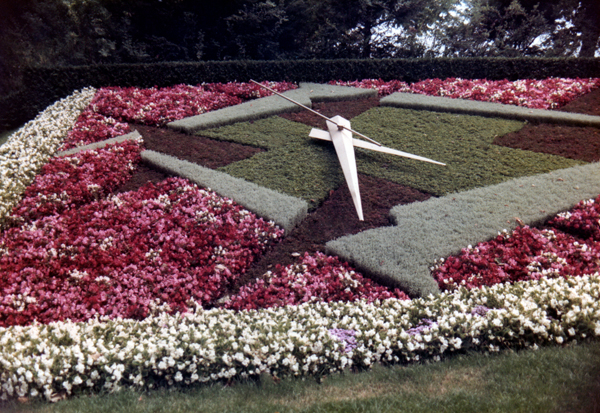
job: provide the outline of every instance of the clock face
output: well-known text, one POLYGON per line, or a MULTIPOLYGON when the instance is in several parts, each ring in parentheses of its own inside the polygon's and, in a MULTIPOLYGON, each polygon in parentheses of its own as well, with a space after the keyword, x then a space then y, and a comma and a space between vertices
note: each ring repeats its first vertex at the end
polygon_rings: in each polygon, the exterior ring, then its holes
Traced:
MULTIPOLYGON (((383 107, 378 107, 378 98, 351 101, 318 103, 313 106, 328 117, 340 115, 350 120, 353 128, 377 140, 385 146, 443 161, 449 165, 444 167, 355 148, 360 189, 366 222, 359 222, 333 146, 330 142, 313 139, 308 136, 313 127, 326 128, 325 121, 307 112, 284 114, 250 122, 241 122, 219 128, 200 131, 195 137, 177 133, 184 145, 163 144, 158 150, 194 162, 194 157, 213 152, 211 144, 218 148, 219 158, 227 165, 219 165, 216 169, 260 185, 308 201, 310 216, 272 252, 264 262, 288 264, 292 252, 323 250, 326 242, 341 236, 389 224, 389 209, 394 206, 501 182, 515 177, 536 174, 576 165, 577 161, 538 152, 518 150, 493 143, 500 137, 519 134, 524 122, 383 107), (192 149, 202 141, 205 148, 192 149), (243 159, 233 157, 244 152, 243 159), (229 144, 238 146, 227 149, 229 144)), ((260 276, 268 267, 256 269, 254 276, 260 276)), ((161 128, 164 133, 176 133, 161 128)), ((205 162, 198 158, 199 165, 205 162)))

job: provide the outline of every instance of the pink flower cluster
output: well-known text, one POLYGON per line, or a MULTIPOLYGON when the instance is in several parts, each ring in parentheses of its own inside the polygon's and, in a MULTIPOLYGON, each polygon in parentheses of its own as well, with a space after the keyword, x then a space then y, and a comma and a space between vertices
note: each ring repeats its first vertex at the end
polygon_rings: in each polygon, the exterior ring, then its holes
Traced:
POLYGON ((184 179, 170 178, 157 185, 148 184, 139 190, 91 202, 76 209, 67 209, 61 214, 45 216, 21 227, 8 229, 0 237, 0 267, 3 271, 0 281, 0 326, 25 325, 37 320, 42 323, 68 319, 82 321, 101 315, 116 317, 142 319, 154 311, 185 311, 192 305, 210 305, 220 298, 232 281, 243 273, 269 242, 282 236, 283 231, 257 217, 230 201, 198 188, 184 179))
POLYGON ((374 284, 371 280, 364 278, 345 263, 341 263, 337 257, 328 256, 318 252, 313 255, 305 253, 300 263, 281 268, 278 264, 274 273, 269 272, 265 279, 259 279, 254 284, 242 287, 237 295, 233 296, 223 307, 238 310, 245 310, 295 305, 310 302, 352 301, 363 299, 370 301, 392 298, 409 299, 407 295, 398 289, 393 290, 374 284))
POLYGON ((473 80, 456 78, 442 79, 429 79, 411 84, 395 80, 388 81, 368 79, 360 81, 348 82, 331 82, 335 84, 366 88, 377 89, 381 97, 396 92, 413 93, 431 96, 440 96, 481 101, 495 102, 540 109, 556 109, 565 105, 574 99, 587 93, 596 88, 600 87, 600 78, 582 79, 549 78, 542 80, 533 80, 529 79, 513 81, 504 80, 494 81, 483 79, 477 79, 473 80))
POLYGON ((502 233, 496 239, 463 249, 459 255, 447 258, 433 270, 433 275, 442 290, 453 290, 463 285, 468 289, 508 282, 539 279, 543 277, 550 278, 576 276, 600 271, 600 225, 598 218, 597 203, 600 197, 595 202, 583 202, 570 212, 561 214, 549 222, 555 229, 538 229, 525 226, 517 228, 512 234, 502 233), (556 229, 560 227, 582 235, 591 235, 586 241, 556 229))
POLYGON ((549 225, 561 230, 572 234, 583 239, 600 241, 600 196, 595 199, 581 201, 579 204, 569 211, 559 214, 549 221, 549 225))
POLYGON ((384 97, 396 92, 409 93, 416 93, 411 90, 409 83, 398 80, 385 81, 381 79, 362 79, 364 80, 348 81, 330 81, 329 84, 335 85, 377 90, 380 97, 384 97))
MULTIPOLYGON (((229 106, 236 105, 250 99, 266 96, 269 92, 252 83, 237 83, 217 84, 213 83, 195 86, 185 85, 177 85, 172 87, 143 89, 132 87, 127 88, 115 87, 109 87, 100 89, 91 104, 93 111, 119 120, 157 126, 176 120, 229 106)), ((283 91, 295 88, 293 84, 286 82, 273 83, 262 82, 277 91, 283 91)))
MULTIPOLYGON (((160 126, 172 121, 233 105, 249 100, 269 95, 269 92, 252 83, 232 83, 217 83, 205 84, 197 86, 179 85, 171 87, 142 89, 133 87, 126 88, 108 87, 99 89, 89 106, 79 117, 73 129, 65 139, 61 151, 123 135, 131 131, 127 122, 160 126)), ((279 93, 297 87, 293 84, 288 82, 262 82, 279 93)))
MULTIPOLYGON (((72 129, 63 143, 61 150, 65 150, 101 141, 129 133, 130 129, 128 123, 119 122, 109 116, 105 116, 92 110, 90 105, 86 110, 81 113, 72 129)), ((92 105, 96 97, 91 102, 92 105)))
POLYGON ((52 158, 42 169, 33 182, 26 190, 23 198, 13 210, 9 220, 19 222, 28 222, 36 220, 42 217, 58 214, 68 210, 73 210, 94 200, 103 198, 112 192, 120 185, 128 180, 140 159, 141 145, 137 142, 129 140, 124 142, 115 144, 102 149, 84 151, 74 155, 52 158))

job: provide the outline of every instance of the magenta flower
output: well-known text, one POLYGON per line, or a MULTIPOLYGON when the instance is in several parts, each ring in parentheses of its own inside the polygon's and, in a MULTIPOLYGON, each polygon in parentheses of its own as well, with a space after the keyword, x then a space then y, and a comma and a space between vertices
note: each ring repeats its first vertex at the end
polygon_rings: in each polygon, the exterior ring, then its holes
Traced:
POLYGON ((504 80, 494 81, 483 79, 477 79, 473 80, 456 78, 442 79, 428 79, 411 84, 395 80, 388 81, 368 79, 360 81, 348 82, 329 82, 334 84, 365 88, 376 89, 381 97, 396 92, 413 93, 426 95, 494 102, 541 109, 557 109, 565 105, 574 99, 600 87, 600 78, 584 79, 578 79, 550 78, 542 80, 535 80, 529 79, 513 81, 504 80))
POLYGON ((337 257, 327 256, 318 252, 313 255, 306 253, 298 264, 291 265, 284 268, 277 266, 274 273, 268 273, 264 279, 257 280, 254 284, 245 286, 225 304, 226 308, 244 310, 301 304, 307 302, 321 301, 325 302, 340 301, 353 301, 363 299, 368 301, 381 300, 391 298, 410 299, 405 293, 397 289, 391 290, 382 286, 377 285, 370 280, 357 273, 345 263, 340 262, 337 257))
MULTIPOLYGON (((184 312, 196 304, 210 307, 264 250, 269 242, 281 237, 283 231, 246 211, 231 201, 197 187, 184 179, 170 178, 157 185, 149 184, 136 191, 79 204, 73 209, 71 204, 40 216, 26 216, 24 226, 10 228, 0 236, 0 245, 10 253, 0 255, 0 267, 4 270, 0 282, 0 326, 29 324, 35 320, 44 323, 67 319, 84 321, 99 315, 140 319, 156 311, 184 312)), ((73 192, 67 184, 66 193, 73 192)))

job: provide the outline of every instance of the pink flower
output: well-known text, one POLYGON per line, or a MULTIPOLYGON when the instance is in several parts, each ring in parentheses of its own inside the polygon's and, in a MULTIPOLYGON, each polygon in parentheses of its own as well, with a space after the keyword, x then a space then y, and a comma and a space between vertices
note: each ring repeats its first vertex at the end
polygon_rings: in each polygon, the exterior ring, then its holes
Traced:
POLYGON ((329 82, 333 84, 374 89, 378 90, 380 96, 385 96, 395 92, 413 93, 436 96, 502 103, 541 109, 558 109, 578 97, 600 87, 600 78, 580 79, 549 78, 544 80, 534 80, 528 79, 511 82, 507 80, 491 81, 484 79, 471 80, 456 78, 442 79, 429 79, 410 84, 394 80, 387 82, 380 80, 366 79, 361 81, 347 82, 329 82))
MULTIPOLYGON (((0 255, 0 267, 3 271, 0 287, 0 326, 29 324, 35 320, 44 323, 70 318, 75 321, 84 321, 97 315, 140 319, 157 310, 157 303, 166 305, 171 312, 186 311, 193 301, 210 307, 264 250, 269 242, 281 237, 283 231, 246 211, 236 204, 213 193, 202 190, 184 179, 170 178, 157 185, 149 184, 135 191, 111 197, 81 201, 76 208, 66 208, 37 217, 27 216, 23 227, 11 227, 0 236, 0 244, 11 253, 0 255)), ((70 194, 76 186, 66 180, 65 191, 70 194)))
POLYGON ((269 273, 265 279, 257 280, 255 284, 242 287, 237 295, 233 296, 224 306, 231 309, 244 310, 290 305, 296 305, 307 302, 353 301, 363 299, 370 301, 392 298, 409 299, 408 295, 397 289, 393 290, 379 286, 357 273, 345 263, 341 263, 337 257, 327 256, 319 252, 313 255, 306 253, 298 264, 288 266, 284 268, 276 266, 275 273, 269 273))

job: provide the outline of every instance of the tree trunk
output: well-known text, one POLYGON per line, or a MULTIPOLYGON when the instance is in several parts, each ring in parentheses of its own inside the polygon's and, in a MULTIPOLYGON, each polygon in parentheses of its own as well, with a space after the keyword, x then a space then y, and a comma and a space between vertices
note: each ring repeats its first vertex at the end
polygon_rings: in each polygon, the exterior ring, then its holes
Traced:
POLYGON ((584 18, 579 20, 582 24, 576 29, 582 33, 581 39, 582 43, 579 57, 594 57, 595 52, 600 36, 600 2, 597 0, 586 0, 581 2, 583 17, 584 18))
POLYGON ((372 26, 372 22, 366 22, 362 30, 361 29, 363 40, 362 38, 362 43, 361 58, 371 58, 371 42, 372 32, 371 34, 372 26))
POLYGON ((594 57, 600 35, 600 32, 584 34, 583 33, 581 41, 582 41, 579 57, 594 57))

